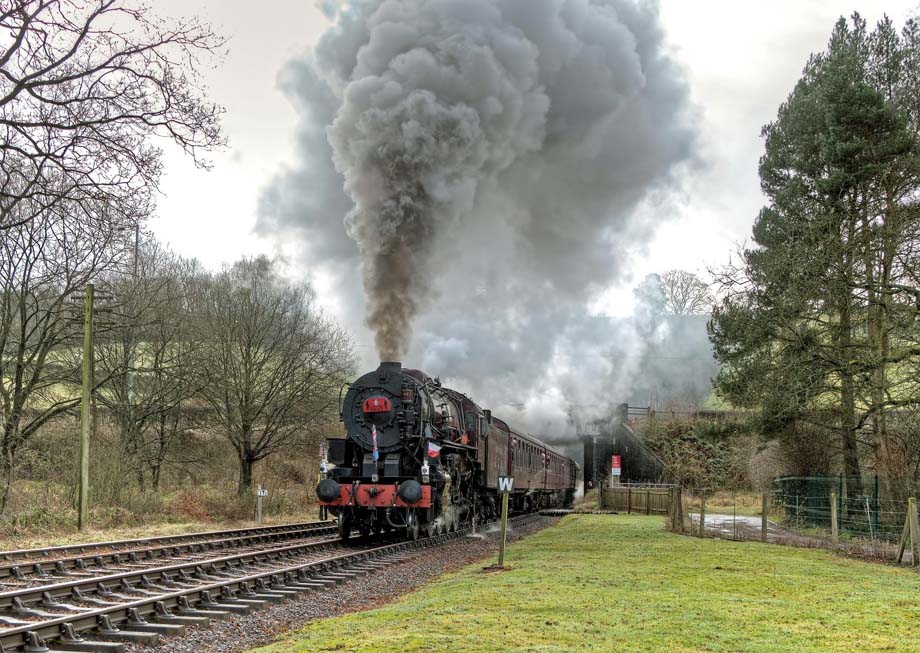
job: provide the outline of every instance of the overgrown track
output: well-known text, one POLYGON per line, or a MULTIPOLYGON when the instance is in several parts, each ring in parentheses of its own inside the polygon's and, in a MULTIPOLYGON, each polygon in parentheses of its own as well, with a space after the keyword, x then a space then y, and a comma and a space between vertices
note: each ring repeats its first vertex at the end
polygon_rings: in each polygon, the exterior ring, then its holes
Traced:
POLYGON ((287 531, 315 527, 330 527, 335 524, 330 521, 318 521, 267 526, 263 526, 217 531, 208 531, 175 535, 78 544, 4 551, 0 551, 0 561, 10 564, 20 562, 24 563, 97 552, 125 552, 130 549, 163 547, 221 538, 244 537, 250 535, 261 535, 282 534, 287 531))
MULTIPOLYGON (((334 540, 292 545, 191 562, 27 588, 0 594, 0 651, 46 651, 44 640, 51 641, 54 651, 119 651, 119 642, 153 642, 161 635, 181 635, 186 625, 207 625, 210 621, 264 606, 268 602, 277 602, 301 592, 318 591, 356 576, 371 573, 382 566, 401 560, 419 551, 466 535, 470 529, 462 529, 454 533, 439 535, 414 542, 385 543, 356 540, 349 548, 334 540), (81 632, 110 642, 92 642, 80 639, 81 632)), ((518 523, 541 518, 534 514, 511 518, 518 523)))
MULTIPOLYGON (((89 544, 83 546, 84 550, 75 555, 47 556, 48 549, 36 549, 37 555, 31 559, 25 558, 12 562, 0 563, 0 590, 7 590, 22 586, 45 584, 75 575, 84 577, 105 575, 154 566, 171 559, 189 561, 213 558, 216 552, 233 549, 252 550, 276 543, 317 537, 334 534, 337 529, 329 522, 313 522, 272 527, 210 532, 181 536, 89 544)), ((72 551, 73 547, 55 547, 54 552, 72 551)))

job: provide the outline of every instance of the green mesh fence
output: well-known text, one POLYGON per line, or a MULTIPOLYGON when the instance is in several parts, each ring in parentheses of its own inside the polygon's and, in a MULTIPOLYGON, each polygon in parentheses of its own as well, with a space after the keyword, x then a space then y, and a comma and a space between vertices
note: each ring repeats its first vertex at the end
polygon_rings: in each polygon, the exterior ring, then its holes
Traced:
POLYGON ((782 510, 785 520, 784 527, 801 532, 831 530, 831 495, 836 492, 839 528, 841 535, 890 541, 897 541, 903 527, 906 511, 906 502, 880 500, 878 488, 878 477, 859 478, 839 476, 780 477, 772 481, 772 492, 774 505, 782 510))

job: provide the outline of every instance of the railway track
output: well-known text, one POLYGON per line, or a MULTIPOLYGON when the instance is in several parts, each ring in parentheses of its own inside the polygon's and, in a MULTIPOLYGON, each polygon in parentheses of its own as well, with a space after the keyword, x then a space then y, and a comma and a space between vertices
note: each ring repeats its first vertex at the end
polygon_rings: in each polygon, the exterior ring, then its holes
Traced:
POLYGON ((17 564, 28 564, 40 561, 55 560, 62 557, 75 556, 92 553, 125 552, 131 549, 165 547, 200 542, 222 538, 230 538, 250 536, 281 535, 288 531, 314 527, 323 527, 330 528, 335 525, 333 521, 317 521, 269 526, 251 527, 218 531, 213 531, 111 541, 4 551, 0 551, 0 563, 10 566, 17 564))
MULTIPOLYGON (((69 573, 64 580, 55 577, 0 593, 0 652, 21 651, 25 653, 90 651, 116 652, 129 642, 154 643, 162 636, 180 636, 188 625, 206 626, 213 620, 263 607, 269 602, 279 602, 303 592, 316 592, 404 559, 423 550, 466 535, 469 528, 412 542, 397 542, 356 540, 346 547, 336 537, 278 545, 270 540, 254 548, 229 553, 225 548, 216 551, 219 555, 177 562, 170 558, 163 564, 86 575, 83 570, 69 573)), ((534 514, 511 518, 518 523, 540 517, 534 514)))
POLYGON ((0 562, 0 593, 22 587, 30 587, 73 577, 103 576, 118 572, 161 566, 170 560, 187 562, 212 558, 220 552, 234 549, 242 551, 260 549, 269 544, 302 540, 335 534, 337 528, 329 522, 311 522, 284 526, 193 534, 185 537, 151 538, 143 540, 131 540, 83 545, 76 554, 73 547, 58 547, 42 550, 31 557, 21 556, 11 561, 0 562))

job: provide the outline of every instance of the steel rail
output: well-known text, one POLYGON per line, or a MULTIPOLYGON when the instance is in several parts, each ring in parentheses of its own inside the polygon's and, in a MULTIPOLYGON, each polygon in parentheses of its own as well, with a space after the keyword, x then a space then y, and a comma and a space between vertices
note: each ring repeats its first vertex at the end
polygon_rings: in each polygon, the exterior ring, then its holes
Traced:
POLYGON ((320 541, 263 549, 214 558, 176 563, 160 566, 120 572, 99 576, 81 577, 73 580, 38 586, 17 589, 0 593, 0 611, 14 610, 17 598, 22 604, 47 601, 47 597, 57 600, 69 598, 80 601, 79 594, 85 594, 91 598, 100 591, 107 592, 113 587, 127 591, 143 588, 132 586, 137 583, 157 583, 153 578, 158 578, 167 583, 179 579, 225 572, 232 572, 242 566, 268 563, 272 560, 342 547, 341 541, 337 537, 320 541))
POLYGON ((129 547, 152 547, 183 543, 195 539, 222 537, 241 537, 247 534, 266 534, 307 527, 324 525, 329 526, 335 524, 331 521, 304 522, 223 530, 141 538, 118 540, 26 549, 0 551, 0 560, 10 563, 20 560, 32 562, 41 561, 54 555, 83 554, 88 553, 88 549, 107 550, 125 549, 129 547))
MULTIPOLYGON (((42 640, 54 640, 71 633, 85 633, 96 630, 101 626, 122 624, 136 618, 168 614, 177 607, 180 615, 185 611, 189 614, 220 611, 223 604, 244 604, 247 597, 281 599, 285 592, 310 590, 309 586, 317 581, 341 579, 350 567, 372 562, 405 552, 413 552, 432 547, 460 538, 473 531, 469 526, 451 533, 437 535, 415 541, 402 541, 316 560, 295 562, 279 568, 263 569, 241 576, 217 580, 203 572, 206 584, 140 597, 135 600, 45 619, 0 631, 0 651, 17 651, 42 640), (214 596, 219 596, 220 603, 215 603, 214 596)), ((537 513, 512 517, 509 521, 525 523, 542 517, 537 513)))
POLYGON ((92 572, 98 569, 103 571, 106 565, 136 564, 183 554, 198 554, 221 549, 236 548, 258 545, 265 542, 274 542, 336 533, 336 527, 327 523, 316 523, 297 528, 264 532, 252 532, 245 530, 242 535, 141 548, 88 552, 80 555, 35 561, 0 564, 0 579, 13 577, 20 581, 39 580, 46 575, 68 575, 73 569, 82 573, 92 572))

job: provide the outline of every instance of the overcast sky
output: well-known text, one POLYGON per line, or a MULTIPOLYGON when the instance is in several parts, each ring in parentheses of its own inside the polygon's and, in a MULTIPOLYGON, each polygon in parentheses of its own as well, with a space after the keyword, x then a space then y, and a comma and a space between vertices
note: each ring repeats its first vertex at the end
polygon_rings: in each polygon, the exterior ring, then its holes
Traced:
MULTIPOLYGON (((859 10, 872 24, 886 11, 900 26, 908 15, 917 14, 917 0, 864 1, 859 3, 831 0, 661 0, 662 17, 675 57, 686 69, 695 103, 700 107, 704 165, 687 183, 687 192, 669 222, 665 222, 652 242, 633 253, 632 277, 606 294, 599 309, 614 315, 628 310, 631 284, 649 272, 678 268, 700 271, 725 262, 736 245, 749 237, 751 224, 762 202, 757 176, 757 163, 762 150, 760 127, 775 116, 778 106, 793 88, 810 53, 824 48, 836 18, 859 10)), ((245 255, 276 252, 276 244, 252 235, 259 195, 275 174, 294 161, 293 141, 298 115, 278 86, 278 74, 287 61, 306 54, 328 24, 313 2, 288 0, 156 0, 155 9, 169 16, 197 14, 230 39, 229 54, 218 68, 204 72, 212 97, 227 108, 225 127, 231 147, 213 157, 213 171, 200 171, 176 152, 168 152, 158 216, 150 225, 155 234, 183 255, 197 258, 212 268, 245 255)))

